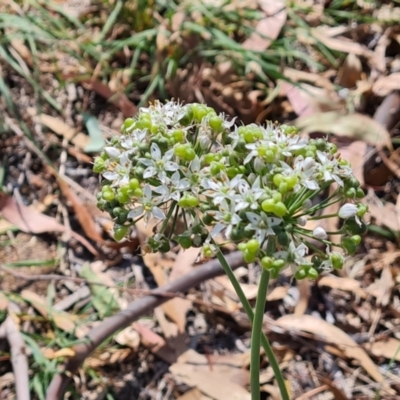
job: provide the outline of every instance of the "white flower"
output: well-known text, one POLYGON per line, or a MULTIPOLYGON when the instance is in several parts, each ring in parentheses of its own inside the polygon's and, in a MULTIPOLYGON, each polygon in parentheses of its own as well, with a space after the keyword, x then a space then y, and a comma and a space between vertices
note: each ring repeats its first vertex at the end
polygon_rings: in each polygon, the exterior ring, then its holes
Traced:
POLYGON ((340 218, 345 219, 347 219, 356 216, 358 210, 356 204, 346 203, 340 209, 338 214, 340 218))
POLYGON ((317 239, 326 239, 328 236, 326 232, 323 228, 318 226, 313 231, 313 236, 317 239))
POLYGON ((255 237, 261 245, 267 235, 275 235, 275 233, 272 228, 272 227, 280 225, 282 221, 281 219, 273 217, 268 217, 267 214, 262 211, 258 214, 253 212, 246 212, 246 216, 250 222, 245 229, 248 230, 255 230, 255 237))
POLYGON ((215 230, 213 229, 211 237, 217 236, 217 231, 221 232, 226 227, 225 235, 229 238, 231 234, 233 228, 241 222, 241 218, 236 214, 235 209, 235 203, 231 201, 230 205, 224 198, 219 207, 219 211, 215 211, 214 217, 218 222, 216 225, 215 230))
POLYGON ((179 165, 174 162, 170 161, 174 154, 174 150, 172 149, 166 152, 163 157, 159 147, 156 143, 152 143, 150 149, 152 159, 144 158, 138 160, 147 167, 143 174, 143 178, 146 179, 150 178, 158 174, 158 177, 162 183, 166 182, 167 178, 166 171, 175 171, 179 169, 179 165))
POLYGON ((181 178, 179 171, 175 171, 172 176, 168 179, 168 183, 159 186, 153 189, 154 193, 155 192, 161 195, 159 199, 161 202, 165 202, 171 199, 177 201, 180 199, 182 191, 187 191, 190 187, 190 181, 186 178, 181 178))
POLYGON ((255 211, 259 207, 258 202, 259 198, 264 194, 264 190, 260 188, 260 178, 258 175, 251 188, 247 181, 243 179, 240 179, 237 185, 238 190, 240 194, 235 195, 234 199, 236 203, 235 210, 238 211, 249 208, 255 211))
POLYGON ((237 175, 231 181, 226 176, 224 181, 222 182, 216 180, 208 179, 203 179, 202 186, 207 189, 204 193, 207 197, 211 197, 213 200, 213 205, 217 206, 226 200, 233 201, 236 194, 236 188, 238 184, 241 179, 242 175, 237 175))
POLYGON ((139 198, 138 202, 142 204, 128 212, 128 218, 134 219, 144 214, 144 219, 145 223, 148 223, 152 217, 163 220, 165 216, 164 212, 154 203, 152 196, 152 191, 150 185, 145 185, 143 193, 143 197, 139 198))

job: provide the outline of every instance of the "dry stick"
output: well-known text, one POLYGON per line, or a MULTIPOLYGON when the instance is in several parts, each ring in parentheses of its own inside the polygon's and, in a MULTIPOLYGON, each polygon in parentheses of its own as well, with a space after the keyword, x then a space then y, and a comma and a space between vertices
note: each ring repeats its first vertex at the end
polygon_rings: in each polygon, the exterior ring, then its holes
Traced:
MULTIPOLYGON (((29 381, 29 374, 26 348, 24 340, 16 323, 14 320, 12 315, 9 315, 2 325, 4 328, 4 335, 9 344, 11 352, 11 362, 14 373, 16 396, 17 400, 30 400, 29 381)), ((12 303, 9 306, 12 312, 12 303)))
MULTIPOLYGON (((52 380, 46 394, 46 400, 53 400, 62 399, 70 380, 69 375, 77 370, 88 356, 105 340, 119 330, 128 326, 141 316, 149 312, 158 306, 169 300, 162 295, 167 292, 183 292, 207 280, 223 274, 223 271, 217 259, 197 267, 194 267, 192 271, 176 280, 154 290, 152 294, 133 302, 124 310, 107 319, 89 332, 84 343, 74 346, 75 355, 68 360, 64 367, 64 373, 55 375, 52 380)), ((226 256, 227 261, 232 269, 236 269, 243 264, 242 255, 239 251, 226 256)))
MULTIPOLYGON (((0 265, 0 271, 7 273, 21 279, 29 281, 47 280, 54 281, 61 281, 66 280, 91 286, 97 286, 106 287, 112 289, 116 289, 121 292, 125 292, 136 295, 151 295, 155 292, 150 289, 137 289, 123 288, 116 285, 109 284, 102 282, 92 281, 81 278, 54 274, 29 275, 12 269, 1 264, 0 265)), ((191 298, 189 299, 192 303, 227 314, 231 315, 232 311, 220 306, 204 301, 200 299, 191 298)), ((166 292, 157 294, 160 298, 165 296, 166 300, 178 297, 184 299, 188 299, 188 296, 180 293, 166 292)), ((62 300, 53 307, 55 310, 62 311, 65 305, 62 300)), ((86 289, 91 290, 85 286, 79 289, 86 289)), ((77 290, 78 295, 75 298, 80 296, 77 290)), ((251 327, 250 321, 249 326, 251 327)), ((63 300, 69 299, 67 298, 63 300)))

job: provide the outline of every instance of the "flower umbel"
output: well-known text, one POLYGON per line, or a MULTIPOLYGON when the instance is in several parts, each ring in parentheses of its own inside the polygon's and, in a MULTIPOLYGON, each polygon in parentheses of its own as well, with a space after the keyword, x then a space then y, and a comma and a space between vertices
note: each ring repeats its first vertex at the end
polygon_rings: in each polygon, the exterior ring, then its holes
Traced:
POLYGON ((343 264, 343 254, 333 251, 334 246, 341 247, 345 255, 354 253, 366 228, 361 219, 367 210, 359 200, 364 194, 348 163, 340 158, 336 146, 323 139, 308 139, 300 136, 295 127, 268 123, 265 127, 254 124, 238 127, 223 114, 218 114, 211 108, 198 103, 184 105, 171 101, 164 104, 157 102, 140 110, 136 118, 128 118, 121 127, 122 135, 112 138, 100 156, 95 159, 94 170, 102 175, 102 189, 98 196, 98 208, 109 212, 115 221, 117 241, 129 234, 130 228, 139 219, 155 224, 148 246, 150 251, 168 251, 171 239, 185 248, 193 246, 202 247, 202 256, 211 258, 216 252, 214 238, 222 233, 227 240, 237 244, 247 262, 258 261, 276 277, 283 268, 290 266, 296 278, 315 278, 319 272, 340 268, 343 264), (322 220, 321 210, 336 202, 346 202, 337 214, 343 221, 343 227, 336 234, 342 235, 340 244, 331 243, 323 225, 307 230, 307 220, 322 220), (187 229, 182 233, 171 233, 174 229, 166 229, 169 223, 174 224, 179 218, 187 229), (325 193, 332 184, 336 186, 334 193, 326 198, 325 193), (314 241, 319 241, 322 246, 316 246, 314 241))

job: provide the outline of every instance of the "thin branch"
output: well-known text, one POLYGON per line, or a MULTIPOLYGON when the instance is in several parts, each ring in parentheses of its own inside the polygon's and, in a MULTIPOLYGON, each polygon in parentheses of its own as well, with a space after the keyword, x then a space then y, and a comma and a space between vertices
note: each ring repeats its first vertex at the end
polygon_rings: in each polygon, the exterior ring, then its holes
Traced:
MULTIPOLYGON (((112 289, 116 289, 120 292, 126 292, 135 295, 153 295, 155 290, 147 289, 133 289, 96 281, 87 280, 82 278, 53 274, 46 274, 30 275, 13 269, 0 264, 0 271, 10 274, 17 278, 29 281, 37 281, 44 280, 57 281, 68 280, 79 284, 83 284, 91 286, 95 285, 112 289)), ((233 313, 224 307, 206 302, 200 299, 190 298, 190 301, 195 304, 211 309, 231 315, 233 313)), ((157 296, 166 298, 166 300, 178 297, 184 299, 189 299, 184 293, 163 292, 157 294, 157 296)), ((67 307, 63 304, 63 300, 58 303, 54 306, 55 310, 65 310, 73 299, 68 299, 67 307)), ((75 298, 79 298, 82 293, 75 292, 74 294, 78 293, 75 298)), ((80 289, 86 288, 84 286, 80 289)), ((89 296, 90 292, 86 295, 89 296)))
MULTIPOLYGON (((128 326, 141 316, 147 313, 168 300, 164 295, 166 293, 177 293, 186 291, 207 280, 223 274, 223 271, 218 260, 213 260, 198 267, 194 267, 192 271, 174 281, 152 291, 152 294, 133 302, 124 310, 105 320, 89 332, 84 343, 79 344, 73 347, 75 355, 68 360, 64 367, 64 373, 55 375, 47 391, 46 400, 53 400, 62 399, 65 391, 70 381, 69 376, 77 370, 88 356, 104 341, 119 330, 128 326)), ((236 269, 243 264, 241 252, 235 252, 226 257, 232 269, 236 269)))
MULTIPOLYGON (((17 400, 30 400, 29 381, 29 374, 26 347, 25 343, 18 326, 14 319, 12 314, 10 314, 3 323, 2 326, 6 338, 9 344, 11 353, 11 362, 14 375, 16 395, 17 400)), ((12 304, 8 307, 11 308, 12 304)))

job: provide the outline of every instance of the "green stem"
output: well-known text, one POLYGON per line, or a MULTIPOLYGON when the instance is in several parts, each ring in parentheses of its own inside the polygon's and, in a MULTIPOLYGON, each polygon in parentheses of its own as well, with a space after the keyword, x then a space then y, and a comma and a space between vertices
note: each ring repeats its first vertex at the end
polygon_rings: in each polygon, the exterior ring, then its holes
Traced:
POLYGON ((264 312, 267 294, 269 279, 269 271, 262 269, 261 279, 260 279, 257 297, 253 322, 251 340, 250 374, 251 378, 251 394, 252 400, 260 400, 260 350, 264 312))
MULTIPOLYGON (((234 288, 236 293, 239 298, 248 317, 252 324, 254 319, 254 314, 253 310, 242 289, 239 283, 220 249, 217 254, 217 257, 224 271, 230 280, 234 288)), ((263 332, 261 335, 261 343, 265 351, 268 358, 278 384, 280 391, 282 400, 290 400, 285 383, 283 376, 280 370, 279 365, 276 359, 271 346, 265 334, 263 332)))

